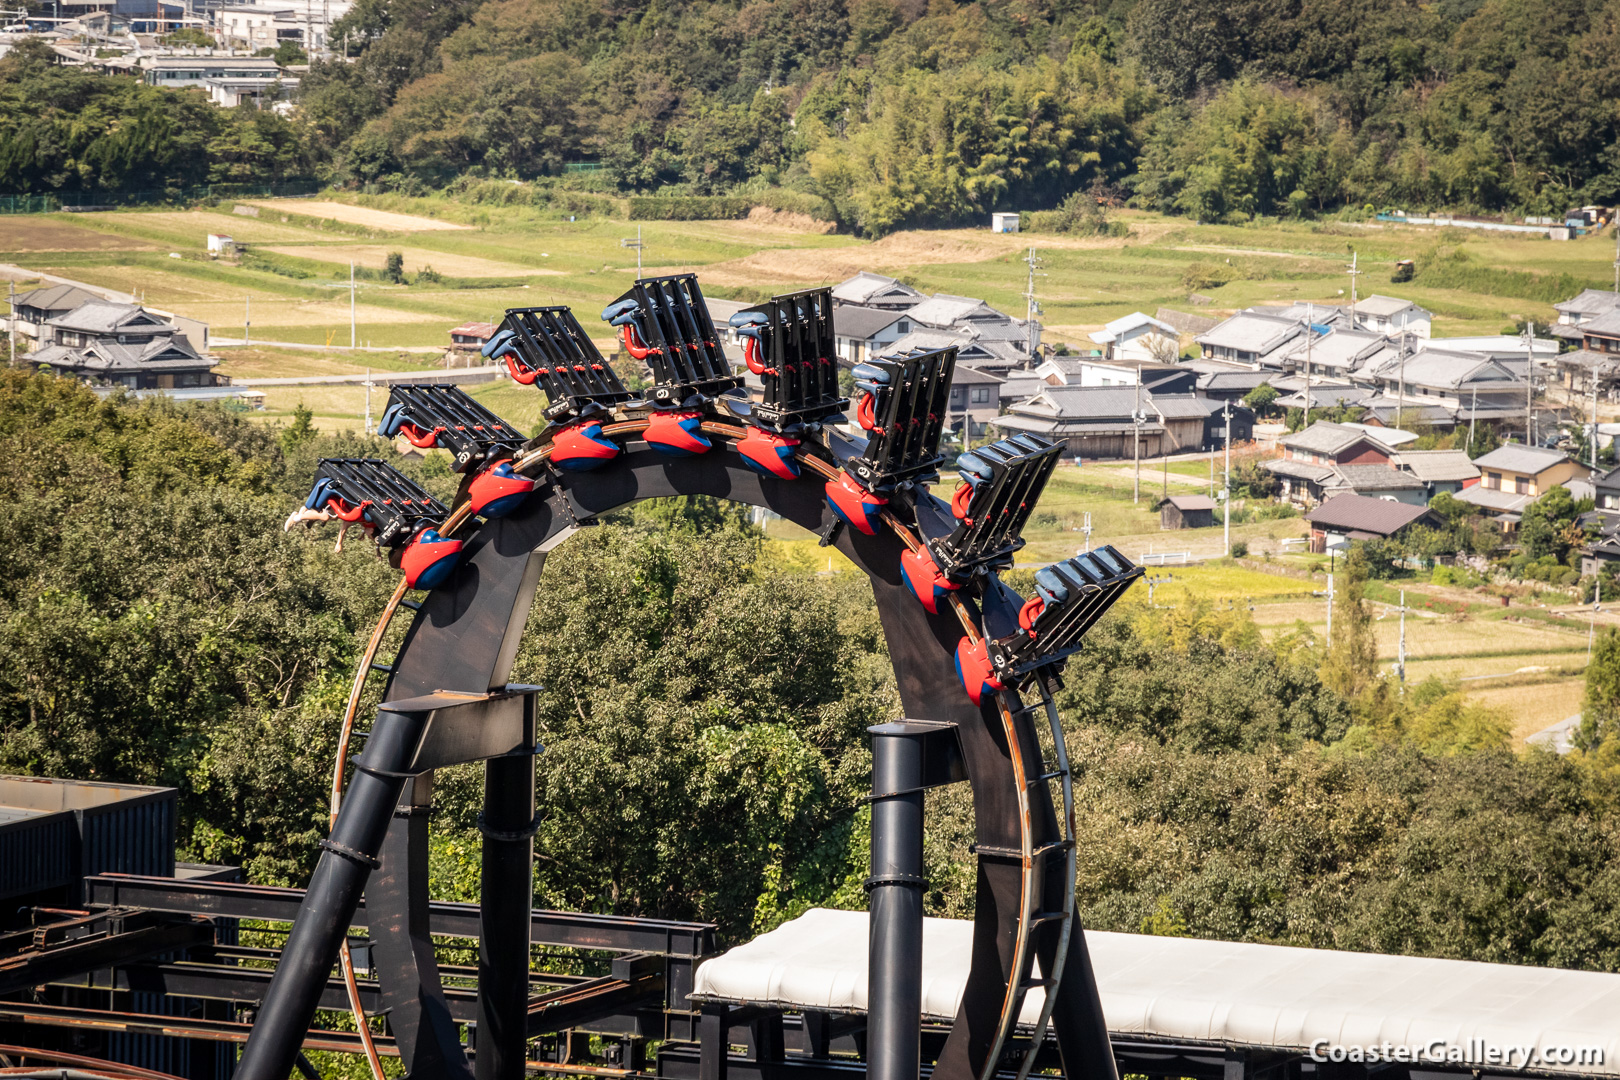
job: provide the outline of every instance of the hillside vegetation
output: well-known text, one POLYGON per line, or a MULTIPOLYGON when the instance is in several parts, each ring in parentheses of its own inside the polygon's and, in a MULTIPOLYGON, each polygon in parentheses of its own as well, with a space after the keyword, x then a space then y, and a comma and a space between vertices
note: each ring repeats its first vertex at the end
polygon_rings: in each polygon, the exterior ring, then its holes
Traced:
MULTIPOLYGON (((518 180, 558 177, 567 163, 595 163, 600 171, 566 176, 569 188, 692 195, 777 191, 777 201, 874 235, 905 226, 957 223, 995 208, 1046 209, 1081 191, 1212 221, 1390 205, 1553 212, 1620 194, 1620 117, 1609 105, 1620 87, 1617 0, 1286 0, 978 0, 361 0, 335 31, 354 59, 315 63, 288 131, 258 120, 197 123, 185 97, 48 66, 40 50, 20 49, 0 65, 0 191, 69 191, 304 171, 332 180, 409 191, 485 177, 518 180), (82 124, 86 111, 108 123, 82 124)), ((555 183, 511 196, 546 203, 560 196, 555 183)), ((589 209, 583 189, 569 205, 589 209)), ((1069 215, 1082 228, 1095 216, 1069 215)))

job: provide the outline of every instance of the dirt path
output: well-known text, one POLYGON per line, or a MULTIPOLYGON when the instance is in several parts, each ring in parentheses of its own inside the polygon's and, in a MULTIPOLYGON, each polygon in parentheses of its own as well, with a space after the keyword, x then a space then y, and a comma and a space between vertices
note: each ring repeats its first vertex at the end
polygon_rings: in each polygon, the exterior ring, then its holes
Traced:
POLYGON ((1161 235, 1174 226, 1150 224, 1135 226, 1132 237, 1067 237, 1054 234, 1001 234, 975 229, 901 231, 873 242, 833 248, 764 250, 736 259, 700 266, 665 266, 645 269, 647 275, 701 272, 704 281, 725 286, 757 286, 767 282, 818 284, 839 282, 862 271, 883 272, 924 265, 983 262, 1035 246, 1040 249, 1095 250, 1115 249, 1161 235))
POLYGON ((328 219, 367 227, 400 232, 471 230, 471 226, 463 225, 432 218, 377 210, 331 201, 294 199, 275 199, 271 200, 242 200, 238 204, 257 207, 268 211, 328 219))

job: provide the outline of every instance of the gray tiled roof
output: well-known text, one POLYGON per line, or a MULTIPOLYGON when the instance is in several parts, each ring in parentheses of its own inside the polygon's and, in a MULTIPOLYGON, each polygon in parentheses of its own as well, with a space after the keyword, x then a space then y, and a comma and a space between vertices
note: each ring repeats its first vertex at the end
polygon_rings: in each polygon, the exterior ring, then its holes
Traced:
POLYGON ((16 294, 13 300, 14 307, 27 307, 51 311, 69 311, 88 302, 100 300, 99 296, 76 286, 64 285, 55 285, 16 294))
MULTIPOLYGON (((1353 370, 1387 346, 1386 338, 1377 333, 1344 329, 1336 329, 1326 335, 1315 337, 1308 349, 1311 368, 1331 368, 1347 371, 1353 370)), ((1300 366, 1307 360, 1307 344, 1302 335, 1300 340, 1289 345, 1283 354, 1300 366)))
POLYGON ((1519 494, 1486 488, 1482 485, 1473 485, 1453 494, 1453 497, 1465 502, 1493 510, 1510 513, 1517 513, 1534 500, 1533 496, 1526 494, 1519 494))
POLYGON ((1155 315, 1157 319, 1173 327, 1181 333, 1197 334, 1204 333, 1214 328, 1220 321, 1212 317, 1188 313, 1168 308, 1160 307, 1155 315))
POLYGON ((909 309, 910 316, 918 321, 930 326, 949 326, 955 323, 972 318, 982 319, 996 317, 1005 318, 980 299, 940 293, 909 309))
POLYGON ((1339 483, 1331 483, 1325 486, 1341 486, 1356 490, 1372 490, 1376 491, 1421 489, 1424 485, 1417 477, 1385 465, 1369 464, 1347 464, 1332 467, 1339 483))
POLYGON ((900 302, 902 298, 916 298, 920 303, 923 293, 890 277, 863 271, 833 287, 832 295, 837 302, 855 304, 866 303, 879 294, 890 294, 881 302, 890 304, 900 302))
POLYGON ((901 310, 869 308, 843 304, 833 310, 834 333, 838 336, 865 341, 907 316, 901 310))
POLYGON ((1585 289, 1574 298, 1553 305, 1557 311, 1574 314, 1594 314, 1620 308, 1620 293, 1607 290, 1585 289))
POLYGON ((1144 394, 1144 401, 1150 401, 1152 409, 1158 412, 1164 419, 1186 419, 1195 418, 1202 419, 1222 410, 1222 404, 1214 401, 1189 394, 1144 394))
POLYGON ((1515 444, 1506 444, 1474 460, 1474 464, 1481 469, 1503 470, 1534 475, 1569 459, 1567 454, 1559 450, 1515 444))
POLYGON ((1383 448, 1375 437, 1360 429, 1325 421, 1318 421, 1302 431, 1282 437, 1280 444, 1288 448, 1326 454, 1336 454, 1360 441, 1365 440, 1383 448))
POLYGON ((1287 459, 1272 459, 1262 462, 1262 467, 1277 475, 1320 483, 1334 476, 1334 470, 1328 466, 1287 459))
POLYGON ((1397 298, 1375 294, 1359 301, 1352 309, 1358 314, 1377 316, 1390 316, 1418 306, 1414 302, 1397 298))
POLYGON ((169 327, 161 319, 146 312, 138 305, 117 303, 98 299, 83 304, 69 312, 54 317, 46 322, 50 326, 96 334, 107 334, 122 331, 157 332, 169 327))
POLYGON ((1197 385, 1200 390, 1233 391, 1241 390, 1246 392, 1270 381, 1275 375, 1270 372, 1230 371, 1201 373, 1197 380, 1197 385))
POLYGON ((1199 344, 1264 355, 1300 334, 1303 329, 1297 322, 1272 316, 1240 311, 1210 331, 1195 338, 1199 344))
POLYGON ((1425 482, 1445 482, 1471 479, 1480 476, 1479 469, 1470 461, 1463 450, 1408 450, 1398 453, 1398 466, 1425 482))
POLYGON ((1582 323, 1579 328, 1583 335, 1590 334, 1613 337, 1620 336, 1620 309, 1611 309, 1582 323))
MULTIPOLYGON (((1455 391, 1465 386, 1504 386, 1522 382, 1503 364, 1478 354, 1425 350, 1406 362, 1404 378, 1407 385, 1455 391)), ((1398 381, 1401 377, 1400 364, 1385 365, 1377 374, 1386 381, 1398 381)))

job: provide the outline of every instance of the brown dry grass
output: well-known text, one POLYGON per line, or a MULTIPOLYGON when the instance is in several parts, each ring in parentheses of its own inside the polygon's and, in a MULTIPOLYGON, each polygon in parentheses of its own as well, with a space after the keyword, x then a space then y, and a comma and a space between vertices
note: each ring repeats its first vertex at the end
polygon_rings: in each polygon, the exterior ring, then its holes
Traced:
POLYGON ((128 216, 129 221, 141 228, 157 228, 195 236, 195 250, 205 250, 207 233, 230 235, 236 241, 250 244, 295 242, 321 238, 323 234, 310 229, 219 211, 171 211, 143 212, 138 217, 128 216))
MULTIPOLYGON (((358 362, 346 355, 313 352, 237 347, 221 352, 222 362, 216 370, 220 374, 236 379, 280 378, 304 376, 315 377, 362 374, 366 371, 366 360, 358 362)), ((427 367, 426 358, 414 357, 419 366, 427 367)))
MULTIPOLYGON (((258 337, 261 330, 278 327, 319 327, 334 332, 333 344, 348 344, 350 313, 347 295, 342 293, 330 300, 308 301, 289 298, 254 296, 251 305, 253 333, 258 337)), ((447 332, 456 322, 431 313, 406 311, 361 303, 355 308, 355 321, 361 325, 441 324, 446 332, 438 341, 448 344, 447 332)), ((184 309, 186 314, 210 324, 216 334, 228 337, 240 337, 243 317, 243 303, 239 300, 230 302, 188 303, 184 309)))
POLYGON ((406 232, 465 230, 473 227, 432 218, 377 210, 341 203, 319 200, 287 199, 242 200, 242 204, 255 206, 274 212, 322 218, 389 231, 406 232))
POLYGON ((397 252, 403 256, 405 272, 414 274, 427 267, 446 275, 469 278, 554 275, 559 277, 563 271, 532 268, 524 265, 472 256, 452 254, 417 248, 350 244, 269 245, 265 251, 344 266, 352 261, 358 266, 375 270, 384 270, 389 252, 397 252))
POLYGON ((835 223, 816 219, 808 215, 756 206, 750 210, 747 220, 752 225, 787 232, 799 233, 824 234, 832 233, 836 227, 835 223))
POLYGON ((1501 709, 1509 716, 1516 745, 1522 744, 1523 738, 1580 712, 1584 690, 1584 679, 1568 678, 1560 680, 1486 689, 1471 689, 1466 696, 1473 702, 1501 709))
POLYGON ((63 222, 47 217, 13 215, 0 218, 0 251, 12 253, 61 252, 98 252, 155 250, 157 245, 147 241, 97 232, 72 222, 63 222))
POLYGON ((905 231, 891 234, 871 244, 833 248, 769 250, 705 266, 677 266, 648 269, 646 273, 669 274, 701 271, 704 281, 723 286, 758 286, 769 283, 833 284, 864 270, 879 272, 899 272, 914 266, 982 262, 1031 247, 1083 250, 1115 249, 1168 232, 1172 225, 1144 224, 1134 226, 1139 234, 1128 238, 1106 237, 1073 238, 1050 234, 998 234, 975 229, 905 231))

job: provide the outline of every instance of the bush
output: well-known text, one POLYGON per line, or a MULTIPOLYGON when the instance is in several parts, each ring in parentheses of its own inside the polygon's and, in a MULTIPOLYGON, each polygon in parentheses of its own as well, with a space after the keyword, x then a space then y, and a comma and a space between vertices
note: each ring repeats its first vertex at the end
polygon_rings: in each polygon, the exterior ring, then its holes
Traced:
POLYGON ((1246 541, 1239 540, 1233 542, 1231 546, 1231 555, 1236 558, 1241 558, 1246 557, 1249 553, 1249 549, 1246 541))
POLYGON ((755 199, 744 196, 634 196, 628 199, 630 220, 654 220, 671 221, 736 219, 745 218, 756 203, 755 199))

